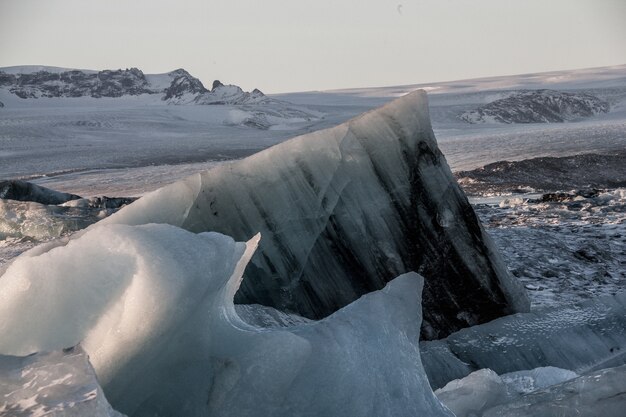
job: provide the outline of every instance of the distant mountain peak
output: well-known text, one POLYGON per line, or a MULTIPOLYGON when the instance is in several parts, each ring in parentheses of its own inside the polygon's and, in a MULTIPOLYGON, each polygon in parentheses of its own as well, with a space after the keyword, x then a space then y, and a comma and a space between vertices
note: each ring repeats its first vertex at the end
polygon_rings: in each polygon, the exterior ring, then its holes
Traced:
POLYGON ((163 91, 165 93, 161 100, 168 101, 175 99, 181 100, 186 95, 193 95, 194 100, 198 94, 203 94, 208 92, 200 80, 194 77, 185 70, 183 69, 178 69, 167 74, 172 78, 170 86, 163 91))
POLYGON ((225 85, 218 80, 214 80, 212 85, 212 89, 211 91, 215 90, 217 88, 222 87, 225 85))

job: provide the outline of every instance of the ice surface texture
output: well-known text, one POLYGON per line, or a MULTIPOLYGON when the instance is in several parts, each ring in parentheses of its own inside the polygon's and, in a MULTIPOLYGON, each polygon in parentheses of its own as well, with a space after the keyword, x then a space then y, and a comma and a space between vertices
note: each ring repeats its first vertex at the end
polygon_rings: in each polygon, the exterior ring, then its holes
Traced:
MULTIPOLYGON (((113 225, 97 227, 66 244, 36 257, 20 257, 10 266, 0 282, 0 353, 19 355, 71 346, 82 340, 109 401, 117 410, 133 416, 155 415, 270 416, 394 416, 399 415, 450 416, 433 394, 420 361, 418 340, 421 317, 420 295, 424 279, 412 272, 395 279, 382 290, 368 294, 321 321, 288 327, 260 328, 245 322, 237 315, 233 301, 245 267, 257 246, 258 236, 245 245, 217 233, 196 234, 168 225, 113 225)), ((259 308, 258 321, 268 319, 267 308, 259 308)), ((247 315, 256 316, 248 307, 247 315)))
POLYGON ((0 415, 8 417, 123 417, 120 413, 113 410, 106 399, 85 353, 79 346, 67 350, 21 357, 0 355, 0 415))
POLYGON ((426 94, 421 91, 410 94, 334 128, 301 136, 240 161, 222 165, 152 193, 108 219, 104 223, 146 224, 151 222, 173 224, 194 232, 217 231, 244 241, 260 231, 264 238, 247 271, 237 302, 267 305, 313 318, 323 318, 367 292, 382 288, 392 278, 411 270, 425 275, 423 335, 427 338, 443 337, 453 331, 507 314, 528 310, 529 304, 525 292, 509 274, 494 246, 482 228, 465 196, 455 181, 443 156, 439 150, 430 124, 426 94))
POLYGON ((614 296, 599 297, 577 305, 547 309, 540 311, 504 317, 485 324, 461 330, 443 340, 421 343, 421 349, 425 367, 433 387, 440 387, 450 380, 462 377, 477 369, 489 368, 500 374, 547 366, 552 366, 570 370, 580 373, 626 363, 626 291, 614 296))
POLYGON ((494 407, 481 414, 484 417, 548 417, 581 416, 623 417, 625 413, 624 405, 626 397, 626 365, 614 368, 603 369, 557 385, 525 395, 512 402, 494 407))
POLYGON ((544 367, 525 371, 521 371, 499 376, 490 369, 480 369, 463 378, 449 382, 445 387, 434 391, 439 400, 454 413, 456 417, 470 417, 480 415, 485 411, 497 405, 515 401, 524 394, 529 393, 576 378, 576 373, 558 368, 550 367, 544 367))

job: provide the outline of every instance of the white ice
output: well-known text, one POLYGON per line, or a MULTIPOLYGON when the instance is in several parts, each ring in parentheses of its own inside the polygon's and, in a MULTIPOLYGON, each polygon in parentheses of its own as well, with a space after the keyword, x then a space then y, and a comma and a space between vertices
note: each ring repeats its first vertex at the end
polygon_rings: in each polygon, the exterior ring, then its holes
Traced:
POLYGON ((409 412, 413 415, 450 416, 432 393, 421 364, 418 343, 421 316, 420 297, 423 279, 412 273, 397 278, 380 291, 369 294, 318 323, 268 313, 265 307, 248 307, 246 315, 258 317, 250 321, 279 323, 263 328, 242 321, 232 303, 244 269, 258 243, 258 237, 244 245, 217 233, 194 234, 172 226, 155 224, 142 226, 110 225, 92 229, 67 244, 37 256, 21 257, 9 266, 0 283, 0 353, 24 356, 37 351, 57 350, 81 342, 113 407, 131 415, 198 415, 277 416, 362 415, 393 416, 409 412))

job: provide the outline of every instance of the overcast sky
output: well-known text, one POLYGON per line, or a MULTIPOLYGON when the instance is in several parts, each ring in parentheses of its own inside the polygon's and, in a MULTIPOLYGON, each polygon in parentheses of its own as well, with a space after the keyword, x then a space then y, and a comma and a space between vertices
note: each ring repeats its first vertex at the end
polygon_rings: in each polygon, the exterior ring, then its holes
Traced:
POLYGON ((321 89, 385 86, 621 64, 626 64, 626 0, 250 0, 215 1, 211 0, 0 0, 0 66, 31 64, 93 69, 140 68, 146 73, 160 73, 183 67, 209 86, 214 79, 272 93, 321 89))

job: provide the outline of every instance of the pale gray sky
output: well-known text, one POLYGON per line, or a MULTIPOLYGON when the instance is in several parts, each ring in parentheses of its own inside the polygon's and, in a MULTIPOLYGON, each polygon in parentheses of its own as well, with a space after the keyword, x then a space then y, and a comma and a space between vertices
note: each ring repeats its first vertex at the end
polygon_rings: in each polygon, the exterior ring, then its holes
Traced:
POLYGON ((136 66, 146 73, 160 73, 183 67, 209 85, 215 78, 250 89, 257 87, 266 92, 302 91, 316 89, 398 85, 489 76, 602 66, 626 63, 626 0, 227 0, 132 0, 0 0, 0 66, 33 64, 95 69, 112 69, 136 66))

